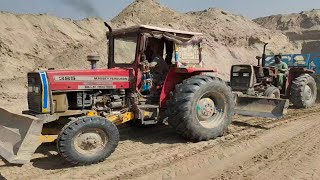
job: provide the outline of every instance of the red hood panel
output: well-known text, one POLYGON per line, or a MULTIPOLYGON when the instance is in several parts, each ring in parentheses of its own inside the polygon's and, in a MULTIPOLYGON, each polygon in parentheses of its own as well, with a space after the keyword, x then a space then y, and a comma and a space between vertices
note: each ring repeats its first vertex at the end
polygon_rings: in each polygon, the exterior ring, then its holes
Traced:
POLYGON ((47 71, 49 81, 51 90, 55 91, 78 90, 104 89, 118 89, 123 88, 125 89, 130 88, 131 83, 130 82, 133 77, 133 69, 97 69, 95 70, 53 70, 47 71))

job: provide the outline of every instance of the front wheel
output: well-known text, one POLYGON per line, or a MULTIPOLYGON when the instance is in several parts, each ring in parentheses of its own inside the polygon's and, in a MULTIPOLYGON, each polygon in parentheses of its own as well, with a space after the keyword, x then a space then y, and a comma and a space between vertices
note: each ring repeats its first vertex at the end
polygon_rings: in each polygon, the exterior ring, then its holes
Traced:
POLYGON ((94 164, 100 162, 104 160, 114 152, 118 144, 119 140, 119 133, 117 127, 113 123, 102 117, 81 117, 68 123, 62 130, 58 138, 57 144, 59 153, 68 161, 76 165, 87 165, 94 164))
POLYGON ((281 96, 279 88, 271 86, 269 87, 268 87, 264 93, 265 98, 266 97, 275 98, 280 98, 280 94, 281 96))
POLYGON ((207 140, 215 138, 222 135, 232 121, 234 107, 233 96, 230 87, 222 80, 216 77, 204 76, 194 76, 177 85, 173 96, 168 104, 168 121, 171 126, 176 129, 176 131, 186 138, 197 141, 207 140))

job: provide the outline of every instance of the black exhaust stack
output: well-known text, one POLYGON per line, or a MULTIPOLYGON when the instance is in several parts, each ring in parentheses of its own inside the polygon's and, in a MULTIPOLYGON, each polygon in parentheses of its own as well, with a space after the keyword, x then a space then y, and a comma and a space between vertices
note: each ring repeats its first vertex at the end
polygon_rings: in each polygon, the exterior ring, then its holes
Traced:
POLYGON ((104 22, 104 24, 108 29, 109 32, 107 34, 107 39, 109 40, 108 55, 108 67, 109 69, 112 68, 112 64, 114 61, 114 46, 113 33, 112 35, 113 30, 111 26, 106 22, 104 22))
POLYGON ((268 44, 269 43, 265 43, 264 46, 262 57, 262 67, 265 67, 266 59, 266 47, 268 44))
POLYGON ((109 34, 110 35, 113 31, 110 25, 106 22, 104 22, 104 25, 108 28, 109 34))

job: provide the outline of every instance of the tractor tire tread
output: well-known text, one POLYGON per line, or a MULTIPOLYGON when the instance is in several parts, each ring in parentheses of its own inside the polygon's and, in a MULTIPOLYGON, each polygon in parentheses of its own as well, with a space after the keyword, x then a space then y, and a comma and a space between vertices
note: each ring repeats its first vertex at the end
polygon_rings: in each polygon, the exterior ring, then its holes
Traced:
POLYGON ((264 96, 269 97, 273 97, 271 96, 275 93, 278 95, 274 98, 280 98, 280 92, 279 88, 272 86, 270 87, 268 87, 264 93, 264 96))
POLYGON ((57 143, 57 147, 59 154, 72 164, 77 165, 87 165, 96 164, 103 161, 113 153, 118 145, 120 139, 119 132, 117 128, 113 123, 102 117, 90 117, 84 116, 72 120, 65 125, 60 132, 57 143), (108 136, 108 141, 106 146, 103 151, 100 152, 93 157, 89 157, 83 156, 78 153, 72 147, 71 143, 74 136, 77 132, 86 127, 103 129, 108 136))
POLYGON ((317 94, 317 88, 316 83, 313 77, 308 74, 304 74, 298 77, 293 81, 292 82, 290 94, 290 100, 296 108, 309 108, 313 106, 316 100, 317 94), (311 102, 307 102, 303 96, 304 87, 308 84, 311 84, 312 87, 315 94, 314 93, 313 99, 311 102))
POLYGON ((222 135, 224 131, 228 126, 231 122, 233 113, 233 97, 231 92, 231 88, 221 79, 217 77, 211 76, 201 75, 197 75, 185 80, 180 84, 176 85, 176 88, 171 98, 168 102, 168 107, 169 107, 167 111, 169 119, 168 120, 169 123, 180 135, 193 141, 198 141, 209 140, 217 137, 222 135), (192 118, 190 110, 193 98, 197 91, 209 83, 223 92, 229 105, 227 109, 228 113, 227 117, 221 125, 213 130, 205 129, 199 123, 197 124, 192 118))

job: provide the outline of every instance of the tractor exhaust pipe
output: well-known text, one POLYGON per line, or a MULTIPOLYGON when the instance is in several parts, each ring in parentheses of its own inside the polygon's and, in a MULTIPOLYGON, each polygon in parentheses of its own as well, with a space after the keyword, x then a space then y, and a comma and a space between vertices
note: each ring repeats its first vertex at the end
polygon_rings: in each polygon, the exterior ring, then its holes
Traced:
POLYGON ((91 69, 96 69, 97 67, 97 65, 96 65, 99 60, 100 60, 100 56, 93 55, 89 55, 88 57, 87 55, 87 61, 89 61, 91 65, 91 69))
POLYGON ((104 24, 108 29, 109 33, 112 33, 113 31, 112 27, 106 22, 104 22, 104 24))
POLYGON ((266 59, 266 47, 268 44, 269 43, 265 43, 264 46, 262 57, 262 67, 265 67, 266 59))
POLYGON ((113 34, 113 30, 111 26, 106 22, 104 22, 104 24, 108 29, 109 32, 107 34, 107 39, 109 40, 108 49, 108 67, 109 69, 112 68, 112 64, 114 61, 114 47, 113 36, 112 32, 113 34))

